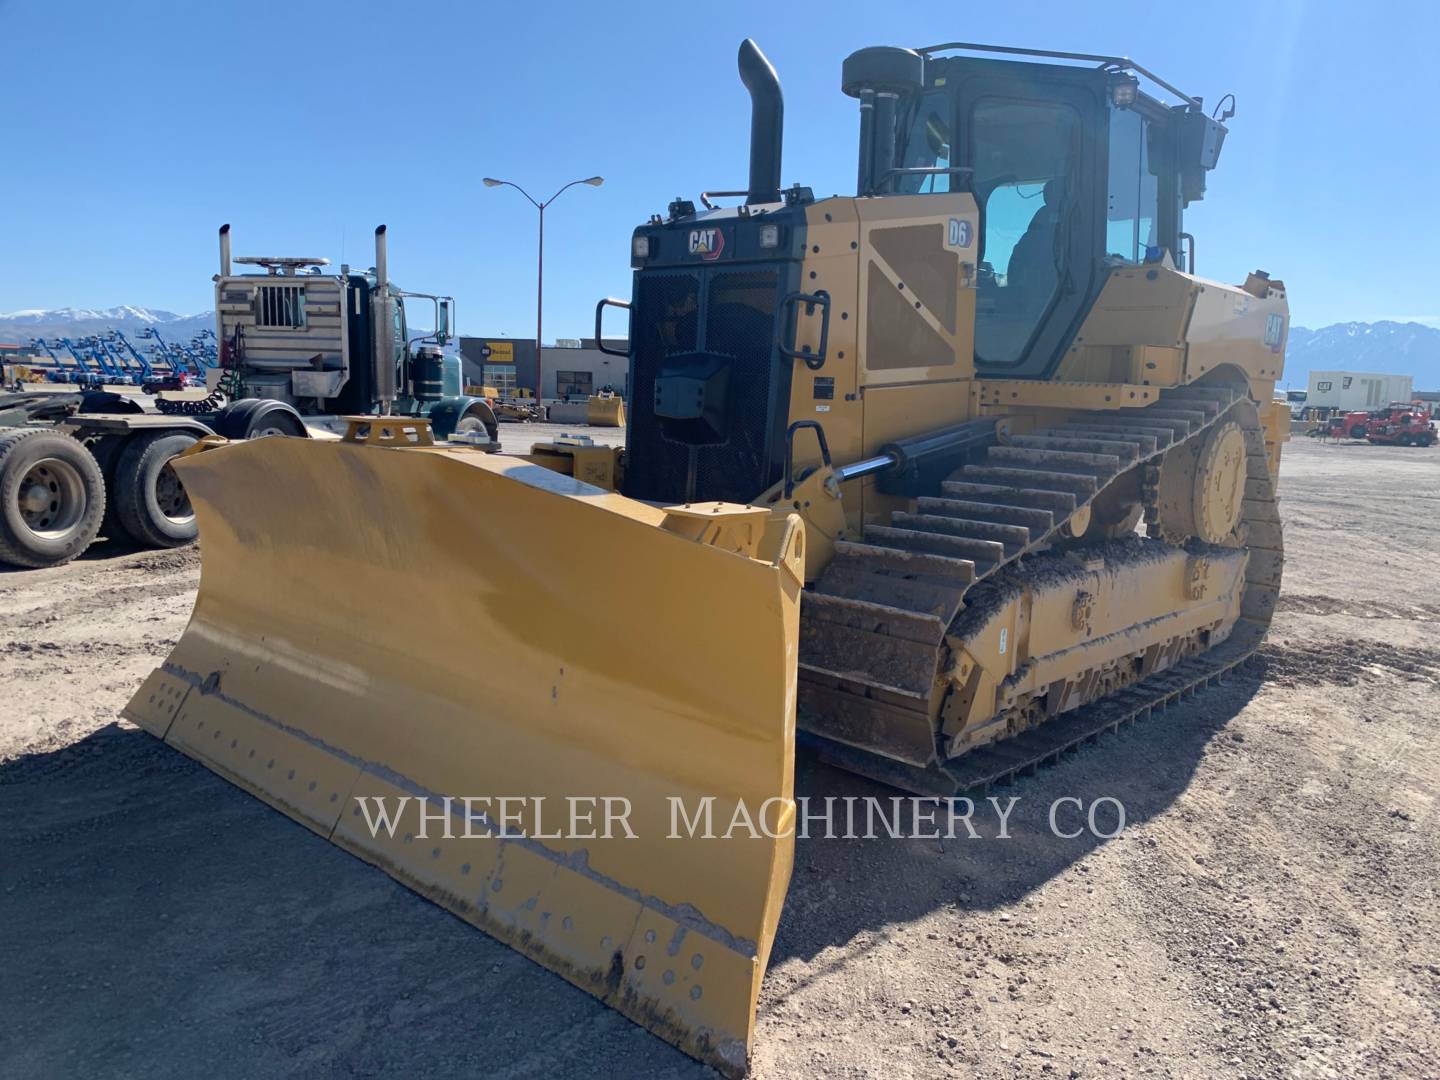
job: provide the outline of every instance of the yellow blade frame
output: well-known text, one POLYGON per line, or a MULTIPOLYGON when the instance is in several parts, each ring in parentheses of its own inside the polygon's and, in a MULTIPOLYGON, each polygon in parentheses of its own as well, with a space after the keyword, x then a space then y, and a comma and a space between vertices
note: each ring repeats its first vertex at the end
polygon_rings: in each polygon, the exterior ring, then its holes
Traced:
POLYGON ((615 1008, 692 1055, 732 1075, 746 1068, 758 992, 790 875, 798 608, 804 562, 801 522, 734 507, 710 510, 751 529, 750 550, 696 512, 637 503, 527 462, 458 448, 395 448, 269 437, 206 451, 175 463, 199 518, 202 580, 191 621, 167 661, 148 678, 124 712, 128 719, 615 1008), (709 796, 716 840, 671 836, 675 798, 693 822, 709 796), (629 837, 614 819, 610 838, 573 836, 603 830, 606 798, 629 800, 629 837), (366 825, 378 795, 393 809, 408 795, 393 835, 366 825), (740 829, 721 839, 741 803, 774 837, 740 829))

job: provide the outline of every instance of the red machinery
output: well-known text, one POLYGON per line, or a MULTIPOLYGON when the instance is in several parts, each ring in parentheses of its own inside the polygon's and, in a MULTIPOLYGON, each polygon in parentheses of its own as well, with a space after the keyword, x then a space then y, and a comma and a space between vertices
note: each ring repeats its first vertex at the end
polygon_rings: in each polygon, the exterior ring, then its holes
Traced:
POLYGON ((1335 438, 1364 439, 1375 445, 1429 446, 1437 441, 1436 429, 1428 406, 1421 403, 1395 402, 1383 409, 1343 413, 1330 418, 1325 433, 1335 438))
POLYGON ((1371 414, 1365 426, 1364 436, 1371 444, 1429 447, 1437 441, 1436 427, 1427 408, 1416 404, 1397 404, 1371 414))

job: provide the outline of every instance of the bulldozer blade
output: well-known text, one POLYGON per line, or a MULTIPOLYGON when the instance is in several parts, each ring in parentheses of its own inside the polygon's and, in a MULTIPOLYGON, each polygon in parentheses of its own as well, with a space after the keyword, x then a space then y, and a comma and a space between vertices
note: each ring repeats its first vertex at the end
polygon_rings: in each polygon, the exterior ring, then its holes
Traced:
POLYGON ((223 446, 175 462, 199 519, 203 568, 194 613, 179 643, 124 710, 131 721, 722 1072, 735 1076, 746 1069, 757 998, 791 871, 796 666, 804 533, 799 518, 715 503, 716 521, 730 514, 761 538, 747 548, 695 510, 641 504, 520 459, 455 448, 391 448, 275 437, 223 446))

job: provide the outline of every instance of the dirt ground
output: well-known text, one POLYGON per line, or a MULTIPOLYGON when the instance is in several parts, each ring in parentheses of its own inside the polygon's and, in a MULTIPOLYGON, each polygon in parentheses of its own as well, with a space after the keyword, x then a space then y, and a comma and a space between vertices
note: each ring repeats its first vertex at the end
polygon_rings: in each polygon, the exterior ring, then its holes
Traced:
MULTIPOLYGON (((1289 564, 1279 610, 1264 654, 1217 689, 1097 743, 998 794, 1018 799, 1002 841, 994 817, 976 812, 980 840, 803 841, 760 1005, 754 1064, 756 1077, 1440 1077, 1440 845, 1436 801, 1440 789, 1440 451, 1295 441, 1286 450, 1281 485, 1289 564), (1053 837, 1046 818, 1057 798, 1122 800, 1128 825, 1117 839, 1053 837)), ((183 628, 198 575, 195 552, 120 553, 101 547, 68 568, 0 574, 0 836, 0 1076, 699 1076, 712 1074, 638 1027, 115 717, 183 628)), ((799 794, 889 794, 801 755, 799 794)), ((546 432, 507 427, 507 445, 546 432)))

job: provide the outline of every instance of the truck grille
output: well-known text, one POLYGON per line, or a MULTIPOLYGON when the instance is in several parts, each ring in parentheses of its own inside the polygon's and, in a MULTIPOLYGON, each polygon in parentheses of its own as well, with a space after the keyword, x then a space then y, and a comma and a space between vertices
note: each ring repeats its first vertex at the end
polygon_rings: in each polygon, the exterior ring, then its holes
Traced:
POLYGON ((631 388, 633 403, 627 436, 625 493, 635 498, 666 502, 685 501, 691 453, 696 456, 694 500, 750 501, 779 479, 788 402, 788 365, 780 366, 775 346, 775 317, 780 281, 776 269, 642 274, 639 279, 633 319, 631 388), (665 438, 653 409, 655 378, 666 358, 696 352, 716 353, 731 360, 726 436, 723 443, 694 447, 665 438))
POLYGON ((287 285, 262 285, 258 287, 255 305, 255 325, 261 327, 276 327, 297 328, 305 326, 305 291, 303 286, 287 285))

